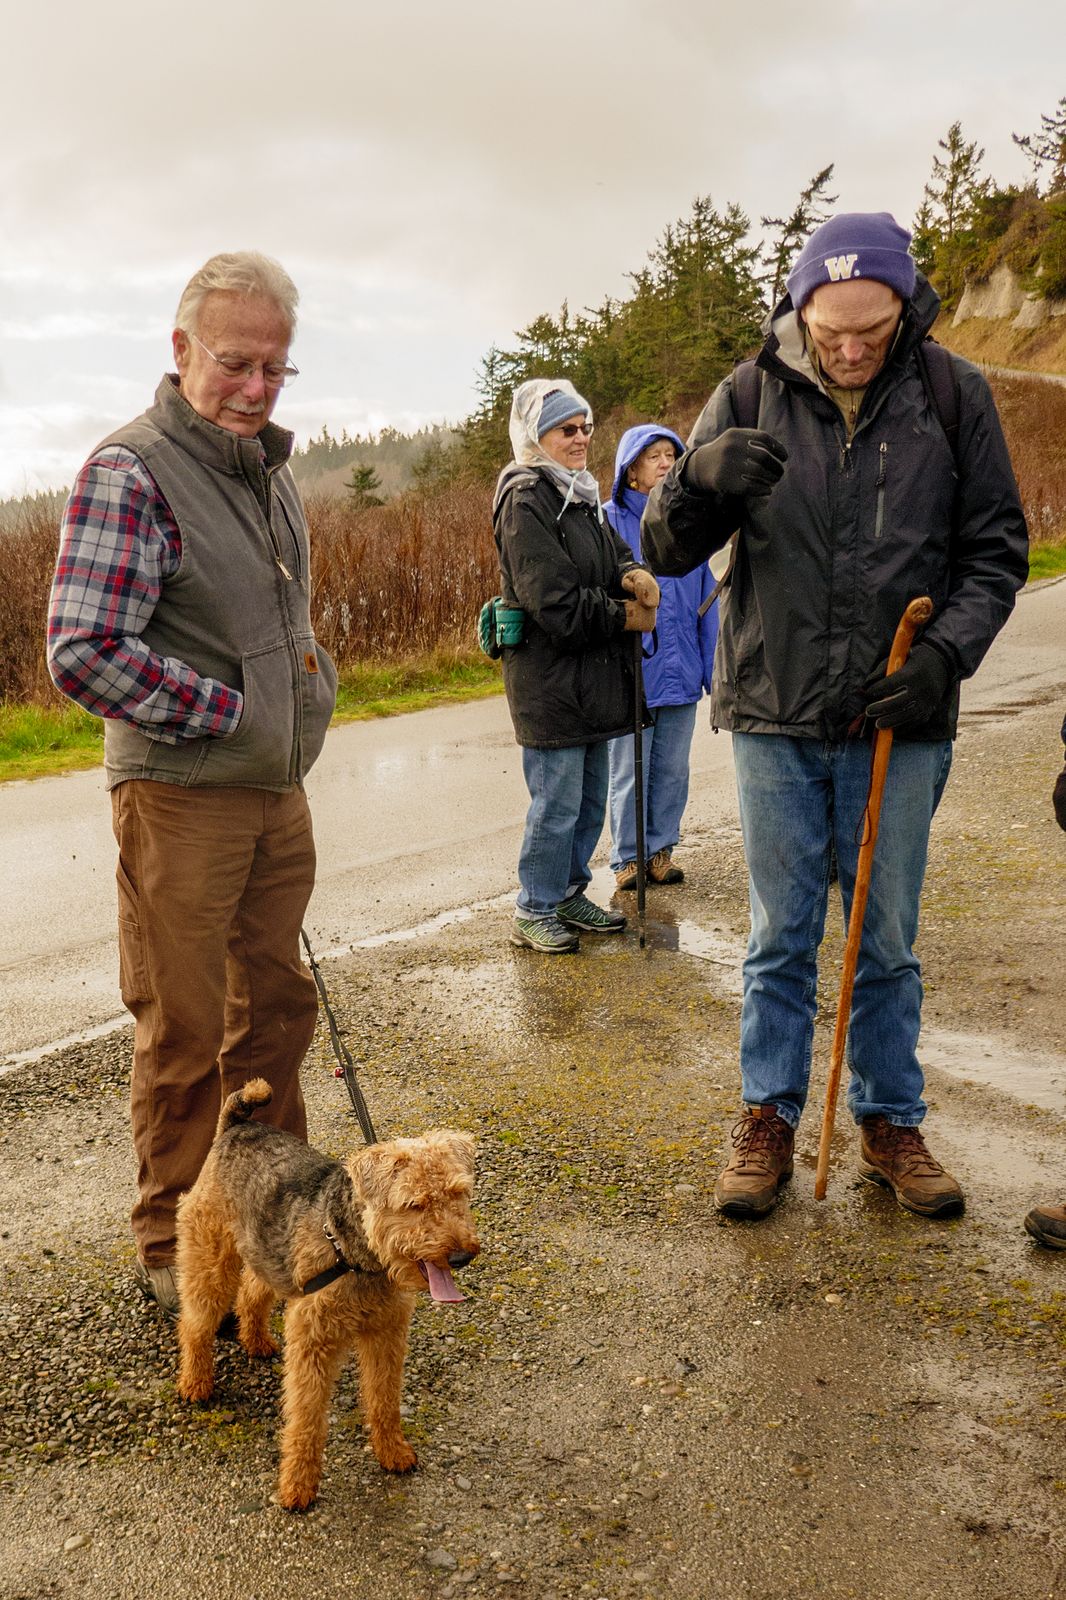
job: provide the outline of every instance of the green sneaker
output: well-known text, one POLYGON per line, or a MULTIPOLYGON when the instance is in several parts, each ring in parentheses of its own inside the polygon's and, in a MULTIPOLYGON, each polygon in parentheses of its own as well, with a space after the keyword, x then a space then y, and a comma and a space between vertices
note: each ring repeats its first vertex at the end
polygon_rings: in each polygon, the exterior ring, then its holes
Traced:
POLYGON ((515 916, 510 936, 511 943, 519 947, 525 947, 544 953, 571 953, 579 949, 579 940, 576 933, 572 932, 555 916, 543 918, 523 918, 515 916))
POLYGON ((604 911, 588 899, 584 892, 580 892, 556 907, 556 916, 561 924, 593 934, 611 934, 620 933, 625 929, 627 920, 623 914, 612 911, 604 911))

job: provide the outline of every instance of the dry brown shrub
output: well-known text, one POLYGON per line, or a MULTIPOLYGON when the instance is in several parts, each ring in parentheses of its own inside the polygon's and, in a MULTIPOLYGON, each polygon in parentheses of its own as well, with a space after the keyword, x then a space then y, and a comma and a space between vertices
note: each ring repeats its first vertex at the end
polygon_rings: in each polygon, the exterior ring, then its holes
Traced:
POLYGON ((1000 413, 1033 543, 1066 539, 1066 385, 1036 378, 990 375, 990 381, 1000 413))
POLYGON ((47 602, 58 548, 58 524, 51 506, 28 499, 0 531, 0 562, 3 574, 0 584, 0 702, 46 703, 57 698, 50 681, 45 660, 47 602))
POLYGON ((316 634, 338 664, 426 652, 440 645, 473 644, 479 607, 498 587, 498 569, 491 529, 491 487, 458 483, 424 495, 412 491, 381 507, 356 512, 339 499, 312 497, 307 506, 312 543, 312 612, 316 634))

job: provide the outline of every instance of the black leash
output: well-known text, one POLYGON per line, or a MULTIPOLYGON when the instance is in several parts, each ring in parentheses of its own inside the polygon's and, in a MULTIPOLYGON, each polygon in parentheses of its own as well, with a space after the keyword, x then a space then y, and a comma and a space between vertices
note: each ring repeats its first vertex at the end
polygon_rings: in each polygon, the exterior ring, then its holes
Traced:
POLYGON ((305 930, 301 927, 301 936, 308 960, 328 1022, 332 1047, 338 1063, 337 1076, 343 1077, 354 1109, 367 1144, 376 1144, 378 1140, 367 1105, 359 1085, 354 1062, 350 1052, 341 1037, 318 964, 313 953, 305 930))

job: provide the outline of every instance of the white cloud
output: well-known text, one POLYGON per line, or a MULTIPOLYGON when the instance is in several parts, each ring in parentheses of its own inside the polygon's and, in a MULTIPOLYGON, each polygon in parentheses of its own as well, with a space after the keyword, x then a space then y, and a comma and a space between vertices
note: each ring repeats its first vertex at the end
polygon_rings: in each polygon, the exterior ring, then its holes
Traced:
POLYGON ((133 0, 100 0, 93 9, 40 0, 7 29, 0 120, 0 400, 38 416, 33 471, 48 471, 50 405, 85 395, 84 449, 94 443, 93 427, 141 410, 168 360, 171 319, 183 282, 210 253, 249 245, 278 256, 302 290, 297 406, 336 427, 362 425, 323 409, 343 402, 353 419, 456 416, 472 404, 471 377, 486 347, 567 298, 576 309, 619 295, 667 224, 688 212, 696 193, 739 203, 753 220, 787 210, 813 172, 833 161, 841 209, 888 209, 911 220, 940 138, 954 119, 987 150, 986 170, 1005 181, 1026 176, 1010 133, 1034 128, 1063 92, 1061 0, 1016 0, 1005 23, 1000 0, 971 0, 964 14, 920 0, 848 0, 830 12, 769 0, 756 10, 681 0, 658 12, 637 0, 543 0, 536 8, 501 6, 497 0, 396 0, 387 8, 308 0, 296 11, 279 0, 186 0, 179 17, 133 0), (117 415, 103 389, 112 376, 126 383, 117 415))

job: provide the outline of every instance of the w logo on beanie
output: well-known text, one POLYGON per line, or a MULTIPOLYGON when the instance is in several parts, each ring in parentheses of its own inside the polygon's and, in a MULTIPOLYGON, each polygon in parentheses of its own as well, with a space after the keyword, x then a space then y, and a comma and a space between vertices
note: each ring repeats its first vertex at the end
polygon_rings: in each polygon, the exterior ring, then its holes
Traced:
POLYGON ((853 276, 853 270, 858 257, 856 252, 847 255, 831 256, 825 258, 825 267, 831 281, 836 282, 849 279, 853 276))

